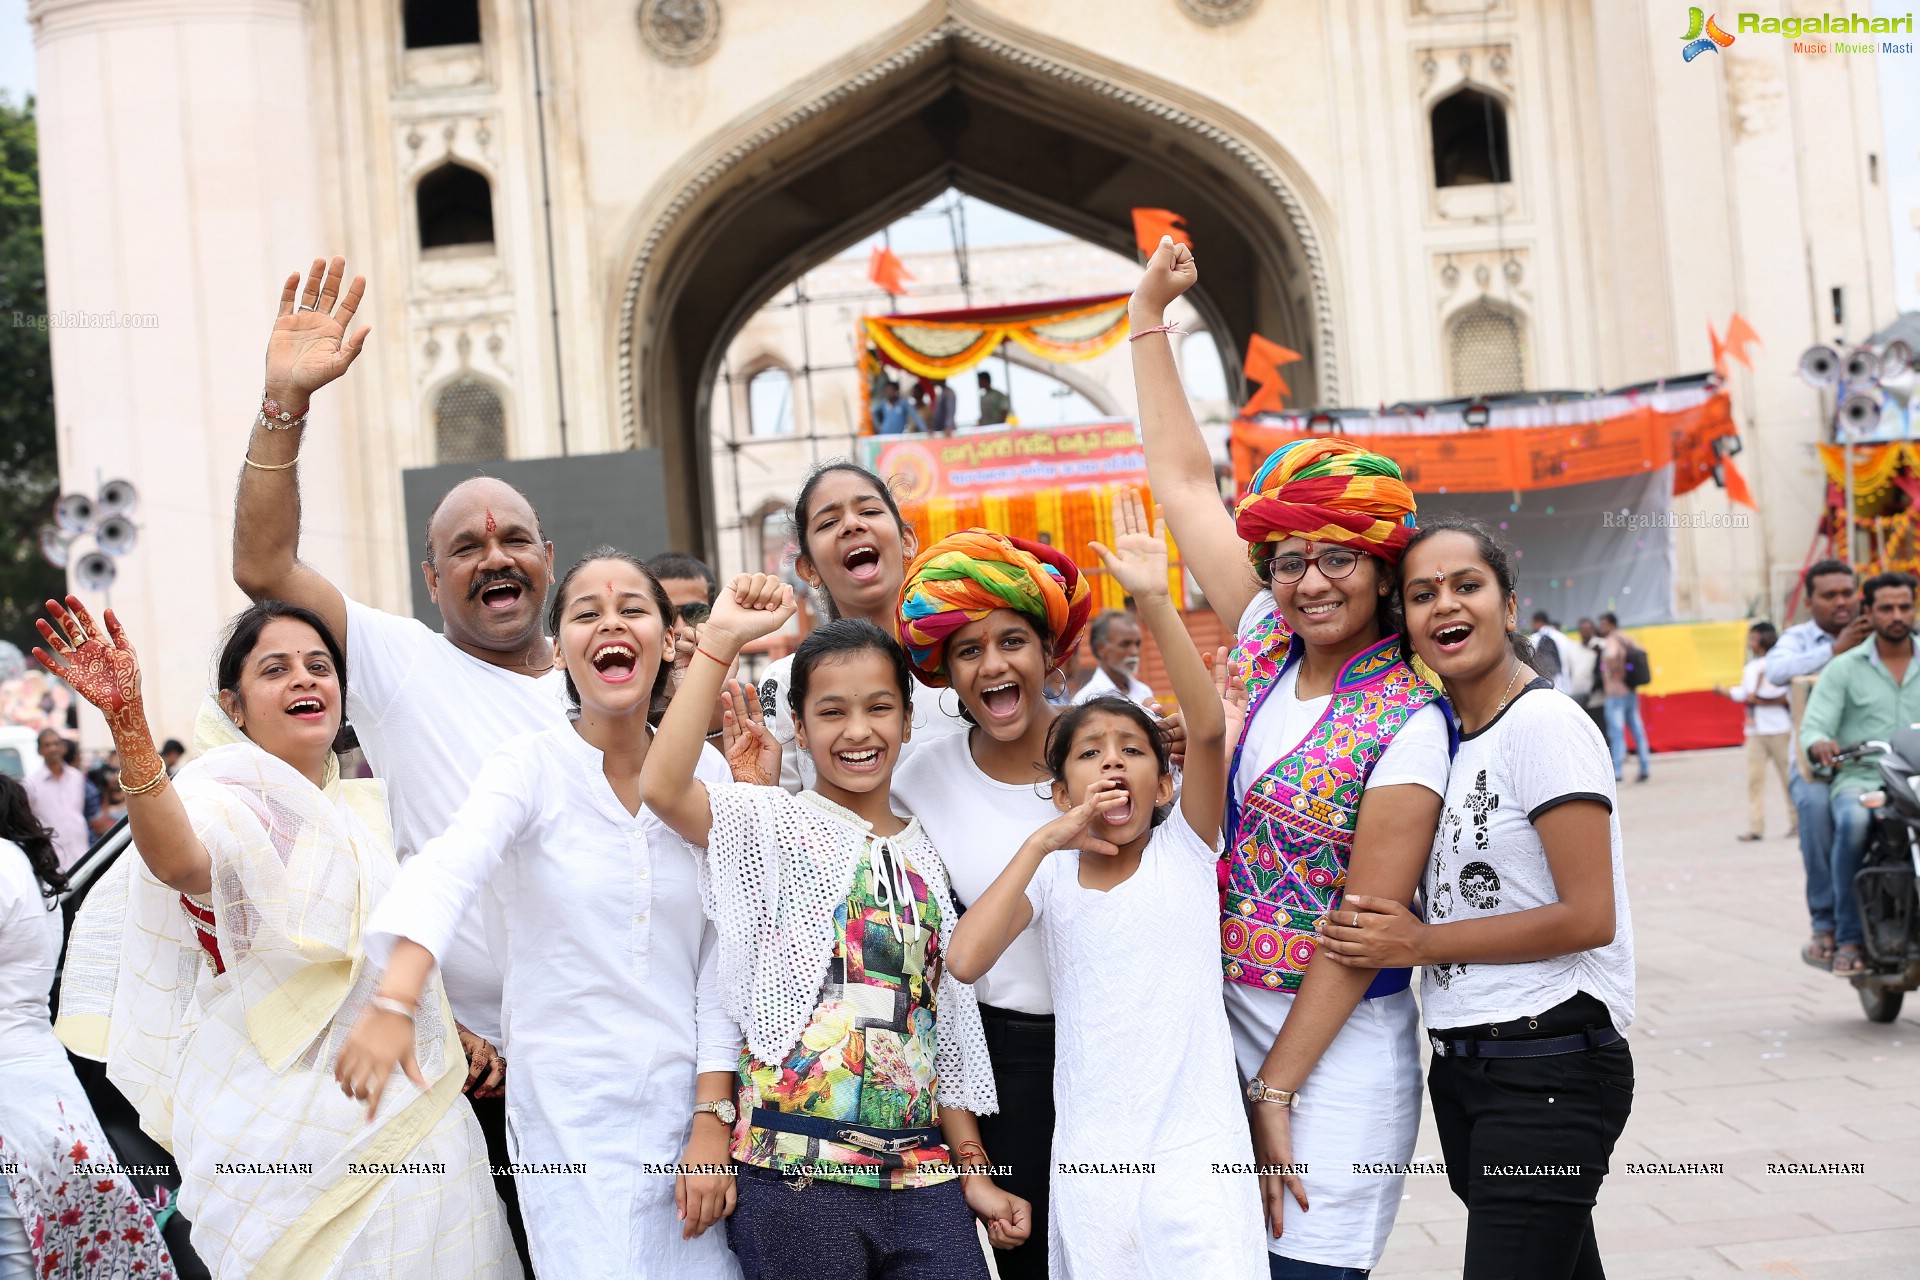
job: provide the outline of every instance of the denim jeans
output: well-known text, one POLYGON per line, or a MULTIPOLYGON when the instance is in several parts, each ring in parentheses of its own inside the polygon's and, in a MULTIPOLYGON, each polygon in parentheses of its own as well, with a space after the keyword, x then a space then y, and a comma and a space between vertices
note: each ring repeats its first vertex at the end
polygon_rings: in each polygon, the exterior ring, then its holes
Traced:
POLYGON ((1844 789, 1836 788, 1831 791, 1832 836, 1832 877, 1836 921, 1835 932, 1837 944, 1861 944, 1865 935, 1854 889, 1854 881, 1863 860, 1871 813, 1858 802, 1866 789, 1855 786, 1844 789))
POLYGON ((1827 783, 1807 782, 1796 769, 1789 769, 1789 792, 1798 815, 1799 839, 1806 879, 1806 899, 1813 932, 1833 932, 1835 928, 1834 880, 1832 855, 1833 827, 1831 800, 1827 783))
POLYGON ((1630 726, 1633 732, 1640 769, 1640 776, 1645 777, 1649 771, 1649 750, 1637 692, 1630 691, 1623 695, 1610 695, 1605 698, 1605 713, 1608 739, 1616 780, 1622 779, 1626 753, 1625 732, 1630 726))

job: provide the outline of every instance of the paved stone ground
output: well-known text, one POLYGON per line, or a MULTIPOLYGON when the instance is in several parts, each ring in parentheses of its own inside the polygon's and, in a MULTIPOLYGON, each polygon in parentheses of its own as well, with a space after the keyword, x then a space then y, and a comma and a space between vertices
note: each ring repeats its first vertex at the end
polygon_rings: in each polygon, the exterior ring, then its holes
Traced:
MULTIPOLYGON (((1595 1214, 1609 1280, 1693 1280, 1738 1275, 1872 1280, 1920 1277, 1920 992, 1912 993, 1895 1024, 1869 1024, 1850 985, 1801 964, 1797 952, 1807 932, 1798 846, 1784 838, 1784 797, 1769 794, 1769 839, 1756 845, 1734 841, 1744 826, 1744 763, 1738 750, 1655 757, 1651 782, 1622 784, 1622 819, 1638 956, 1638 1018, 1630 1034, 1636 1069, 1636 1103, 1595 1214), (1865 1162, 1865 1176, 1768 1176, 1767 1160, 1865 1162), (1724 1176, 1625 1176, 1626 1161, 1723 1162, 1724 1176)), ((1466 1214, 1440 1177, 1412 1178, 1386 1256, 1373 1274, 1383 1280, 1442 1280, 1460 1275, 1466 1214)), ((1438 1160, 1440 1149, 1429 1118, 1423 1125, 1418 1156, 1438 1160)))

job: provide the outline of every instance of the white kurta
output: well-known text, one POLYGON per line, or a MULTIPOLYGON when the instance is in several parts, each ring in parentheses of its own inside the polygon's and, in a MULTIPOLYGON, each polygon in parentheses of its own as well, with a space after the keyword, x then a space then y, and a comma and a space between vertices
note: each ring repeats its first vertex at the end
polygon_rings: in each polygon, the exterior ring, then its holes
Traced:
POLYGON ((1078 852, 1050 854, 1027 889, 1049 963, 1058 1039, 1054 1089, 1056 1110, 1049 1215, 1049 1272, 1055 1279, 1162 1280, 1193 1276, 1256 1280, 1267 1275, 1258 1185, 1219 979, 1215 850, 1198 837, 1177 807, 1150 838, 1132 877, 1106 893, 1080 886, 1078 852))
MULTIPOLYGON (((368 957, 383 967, 398 937, 415 940, 439 957, 455 938, 468 907, 485 888, 503 933, 488 940, 504 976, 504 1052, 511 1063, 506 1106, 517 1183, 537 1273, 573 1278, 645 1276, 737 1280, 739 1271, 719 1225, 692 1241, 682 1241, 671 1174, 647 1167, 677 1163, 691 1134, 697 1072, 735 1070, 741 1040, 718 998, 714 931, 702 912, 694 852, 647 809, 628 815, 603 774, 603 755, 569 726, 508 740, 482 765, 471 795, 448 829, 408 861, 367 932, 368 957), (526 1166, 584 1164, 584 1173, 542 1173, 526 1166)), ((708 748, 695 773, 710 785, 730 780, 723 760, 708 748)))

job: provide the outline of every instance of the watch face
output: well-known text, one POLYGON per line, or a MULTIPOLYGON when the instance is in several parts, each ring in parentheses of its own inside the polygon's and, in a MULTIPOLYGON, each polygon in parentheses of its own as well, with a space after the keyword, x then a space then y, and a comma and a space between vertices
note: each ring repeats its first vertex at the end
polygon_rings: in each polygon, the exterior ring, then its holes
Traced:
POLYGON ((1248 1083, 1245 1092, 1248 1102, 1260 1102, 1265 1085, 1256 1077, 1248 1083))

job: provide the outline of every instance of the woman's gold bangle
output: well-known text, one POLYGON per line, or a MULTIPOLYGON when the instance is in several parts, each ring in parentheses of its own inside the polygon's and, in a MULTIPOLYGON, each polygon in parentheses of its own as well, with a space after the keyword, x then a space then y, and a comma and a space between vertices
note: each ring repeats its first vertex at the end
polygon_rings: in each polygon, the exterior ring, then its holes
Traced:
POLYGON ((168 780, 168 774, 165 765, 161 763, 157 775, 146 782, 135 786, 129 786, 124 781, 124 774, 121 784, 121 791, 124 796, 130 797, 143 795, 153 791, 168 780))
POLYGON ((248 467, 265 471, 283 471, 294 467, 299 459, 297 454, 293 459, 281 464, 262 464, 255 461, 249 456, 243 456, 243 460, 248 467))

